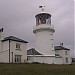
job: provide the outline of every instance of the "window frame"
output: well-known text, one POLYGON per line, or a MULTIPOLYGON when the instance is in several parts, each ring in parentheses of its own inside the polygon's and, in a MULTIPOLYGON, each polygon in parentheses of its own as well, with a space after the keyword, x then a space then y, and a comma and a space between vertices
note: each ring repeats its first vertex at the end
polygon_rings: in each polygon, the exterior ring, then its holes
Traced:
POLYGON ((15 63, 21 63, 21 61, 22 55, 15 55, 15 63))
POLYGON ((66 63, 68 63, 68 58, 66 58, 66 63))
POLYGON ((16 50, 21 50, 21 44, 20 43, 16 43, 16 50))
POLYGON ((68 51, 65 51, 65 54, 68 55, 68 51))

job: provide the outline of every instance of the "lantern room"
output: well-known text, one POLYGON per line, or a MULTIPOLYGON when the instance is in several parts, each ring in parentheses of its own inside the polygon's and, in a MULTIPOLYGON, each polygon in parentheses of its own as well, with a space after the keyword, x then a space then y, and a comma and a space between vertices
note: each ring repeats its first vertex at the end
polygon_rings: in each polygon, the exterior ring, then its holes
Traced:
POLYGON ((38 14, 35 16, 36 20, 36 26, 39 25, 41 25, 46 24, 51 25, 51 15, 47 13, 43 13, 43 12, 39 14, 38 14))

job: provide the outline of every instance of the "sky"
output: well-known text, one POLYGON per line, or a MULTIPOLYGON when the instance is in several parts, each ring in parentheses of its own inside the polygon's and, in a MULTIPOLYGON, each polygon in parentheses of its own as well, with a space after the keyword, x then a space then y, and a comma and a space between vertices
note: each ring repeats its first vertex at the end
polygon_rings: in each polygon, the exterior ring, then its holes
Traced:
POLYGON ((75 18, 74 11, 74 0, 0 0, 0 28, 2 28, 3 26, 4 30, 4 35, 5 37, 10 36, 14 36, 27 41, 29 42, 28 45, 28 50, 29 48, 33 48, 34 47, 35 49, 35 34, 33 32, 33 27, 37 25, 36 24, 35 15, 36 15, 41 12, 41 9, 39 9, 40 4, 41 5, 45 6, 45 11, 51 14, 52 15, 51 19, 52 23, 52 26, 53 24, 55 29, 54 38, 54 45, 60 45, 60 43, 64 43, 64 46, 71 49, 71 55, 72 57, 75 56, 74 43, 75 39, 74 41, 74 27, 75 29, 74 22, 74 16, 75 18))

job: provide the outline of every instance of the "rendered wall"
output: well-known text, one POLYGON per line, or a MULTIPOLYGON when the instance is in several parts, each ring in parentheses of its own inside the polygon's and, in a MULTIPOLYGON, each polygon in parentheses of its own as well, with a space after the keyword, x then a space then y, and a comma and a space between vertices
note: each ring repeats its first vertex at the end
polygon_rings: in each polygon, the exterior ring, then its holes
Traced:
POLYGON ((36 26, 37 27, 33 30, 37 32, 34 32, 35 34, 36 48, 39 52, 45 55, 55 55, 54 47, 53 40, 53 32, 51 31, 51 27, 50 26, 45 24, 46 25, 42 25, 36 26))
POLYGON ((8 63, 9 61, 9 41, 4 41, 6 42, 2 42, 1 45, 0 58, 0 62, 8 63))
POLYGON ((55 58, 55 64, 63 64, 63 58, 55 58))
MULTIPOLYGON (((11 41, 10 44, 10 62, 12 62, 12 51, 13 53, 13 62, 15 62, 15 55, 22 55, 21 59, 21 63, 22 61, 23 63, 27 61, 27 43, 23 43, 14 41, 11 41), (20 50, 16 50, 16 43, 20 43, 21 45, 20 46, 20 50)), ((2 42, 2 47, 1 45, 2 51, 0 51, 0 62, 7 63, 9 63, 9 41, 6 41, 2 42)))
POLYGON ((56 57, 48 57, 36 56, 28 56, 28 61, 31 62, 36 62, 49 64, 54 64, 55 58, 56 57))
POLYGON ((5 50, 7 51, 0 52, 0 62, 5 63, 9 63, 9 50, 5 50))
POLYGON ((22 55, 21 59, 21 63, 22 61, 23 63, 27 61, 27 43, 23 43, 14 41, 11 41, 10 44, 10 62, 12 62, 12 51, 13 53, 13 62, 15 62, 15 55, 22 55), (20 43, 20 50, 17 50, 16 47, 16 43, 20 43))
POLYGON ((55 54, 59 54, 62 58, 63 62, 63 64, 71 64, 72 60, 70 56, 70 51, 69 50, 56 50, 55 53, 55 54), (68 63, 66 62, 66 58, 68 58, 68 63), (67 51, 67 55, 66 52, 66 51, 67 51))

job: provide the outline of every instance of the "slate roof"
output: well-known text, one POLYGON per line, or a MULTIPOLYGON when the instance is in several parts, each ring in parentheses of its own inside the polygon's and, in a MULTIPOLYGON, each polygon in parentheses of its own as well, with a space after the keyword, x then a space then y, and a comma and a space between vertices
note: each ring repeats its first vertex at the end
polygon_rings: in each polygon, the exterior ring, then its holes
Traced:
POLYGON ((54 49, 57 50, 71 50, 62 46, 55 46, 54 49))
POLYGON ((27 55, 44 55, 38 52, 33 48, 32 48, 28 50, 27 51, 27 55))
POLYGON ((14 41, 25 43, 29 43, 28 42, 21 39, 17 38, 13 36, 8 36, 10 37, 5 37, 3 41, 2 39, 2 42, 9 40, 14 41))

